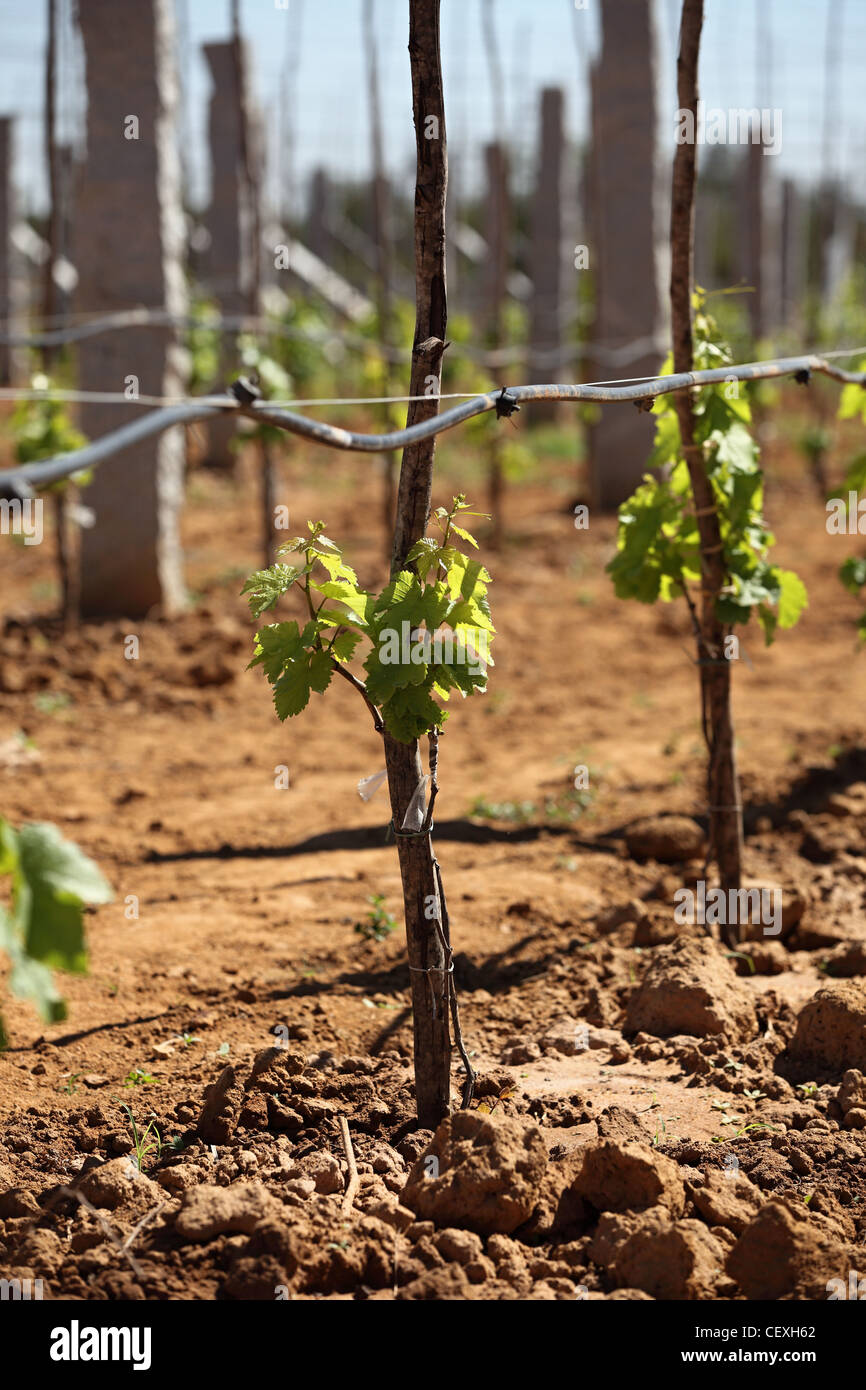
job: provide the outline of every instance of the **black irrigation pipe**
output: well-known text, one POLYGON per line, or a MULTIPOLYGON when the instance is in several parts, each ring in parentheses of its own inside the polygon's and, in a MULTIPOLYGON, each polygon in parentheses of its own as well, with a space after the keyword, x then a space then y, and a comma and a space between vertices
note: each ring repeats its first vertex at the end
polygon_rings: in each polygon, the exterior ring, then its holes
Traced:
POLYGON ((376 454, 403 448, 455 427, 479 415, 495 410, 498 416, 511 416, 523 403, 541 400, 611 403, 616 402, 650 403, 659 396, 710 384, 767 379, 790 375, 807 385, 813 371, 841 382, 866 386, 866 376, 836 368, 819 356, 808 355, 686 373, 672 374, 622 386, 574 385, 542 385, 507 387, 475 397, 417 425, 380 436, 349 431, 284 410, 267 408, 237 384, 238 395, 206 398, 207 403, 192 400, 182 405, 159 409, 77 451, 48 460, 0 471, 0 490, 24 491, 60 481, 168 428, 211 418, 228 410, 335 449, 376 454))

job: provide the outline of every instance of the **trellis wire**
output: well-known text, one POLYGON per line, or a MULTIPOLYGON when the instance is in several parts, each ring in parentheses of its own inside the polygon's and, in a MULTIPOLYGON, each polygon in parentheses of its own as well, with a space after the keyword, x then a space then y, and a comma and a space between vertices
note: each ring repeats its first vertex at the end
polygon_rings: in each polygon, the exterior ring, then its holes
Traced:
POLYGON ((507 403, 502 399, 506 388, 479 395, 414 426, 381 435, 356 433, 263 403, 245 404, 232 395, 206 397, 155 411, 74 452, 40 462, 0 471, 0 485, 13 484, 44 486, 94 466, 131 445, 171 427, 208 419, 227 410, 341 451, 383 453, 411 445, 451 429, 491 410, 509 415, 517 405, 538 400, 587 402, 591 403, 650 402, 659 396, 706 385, 795 375, 806 383, 813 371, 847 384, 866 385, 866 376, 832 366, 825 356, 806 355, 656 377, 623 385, 528 385, 507 388, 507 403))

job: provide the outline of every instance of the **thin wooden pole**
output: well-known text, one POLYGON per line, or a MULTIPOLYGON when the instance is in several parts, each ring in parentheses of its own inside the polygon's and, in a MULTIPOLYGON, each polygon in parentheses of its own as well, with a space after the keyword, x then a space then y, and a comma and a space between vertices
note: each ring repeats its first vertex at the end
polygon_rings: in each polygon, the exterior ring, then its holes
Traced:
MULTIPOLYGON (((725 628, 716 615, 716 603, 725 582, 725 565, 718 515, 700 444, 695 443, 691 398, 686 392, 674 396, 685 460, 688 467, 699 529, 702 573, 698 647, 704 726, 709 748, 708 788, 709 800, 710 849, 718 865, 723 890, 740 889, 742 850, 742 815, 732 722, 730 668, 724 649, 725 628)), ((691 312, 696 144, 684 142, 677 146, 673 174, 671 225, 671 274, 670 289, 675 373, 692 371, 693 347, 691 312)), ((698 95, 698 59, 703 16, 703 0, 683 0, 677 72, 679 110, 691 110, 695 129, 698 95)))
MULTIPOLYGON (((493 0, 483 0, 482 21, 496 137, 485 149, 487 207, 485 228, 488 251, 488 264, 485 291, 486 346, 495 350, 503 344, 503 314, 507 283, 509 200, 506 131, 505 84, 499 51, 498 36, 493 0)), ((504 501, 505 483, 502 452, 503 436, 498 430, 490 434, 488 446, 488 505, 492 521, 490 544, 495 550, 500 548, 504 538, 504 501)))
MULTIPOLYGON (((47 229, 48 255, 44 264, 42 303, 43 320, 48 326, 53 323, 56 301, 54 270, 59 238, 60 214, 58 191, 59 180, 56 141, 57 40, 57 0, 48 0, 47 21, 47 42, 44 96, 44 143, 45 161, 48 178, 49 206, 47 229)), ((45 347, 43 359, 46 370, 50 370, 53 349, 45 347)))
MULTIPOLYGON (((366 52, 373 176, 372 193, 373 229, 376 257, 376 292, 379 341, 386 349, 392 347, 393 327, 393 301, 391 279, 391 250, 389 238, 389 190, 385 172, 375 24, 375 0, 365 0, 363 14, 364 39, 366 52)), ((396 452, 383 453, 383 515, 388 553, 394 521, 397 463, 396 452)), ((387 351, 382 354, 381 393, 385 398, 392 394, 389 355, 387 351)), ((390 423, 388 405, 382 408, 386 425, 390 423)))
POLYGON ((248 284, 248 312, 258 315, 260 299, 261 275, 261 235, 260 174, 258 151, 253 148, 254 144, 250 109, 251 91, 241 30, 239 0, 232 0, 232 40, 236 72, 236 84, 241 165, 247 196, 250 221, 251 263, 248 284))
MULTIPOLYGON (((503 314, 506 290, 508 255, 507 233, 509 213, 507 156, 503 143, 498 141, 486 146, 485 153, 487 176, 487 212, 486 225, 489 262, 487 279, 486 342, 491 349, 499 348, 503 342, 503 314)), ((500 549, 504 538, 504 503, 505 483, 503 463, 503 435, 499 430, 490 434, 488 449, 488 504, 492 520, 490 543, 494 549, 500 549)))
MULTIPOLYGON (((451 1051, 448 1016, 451 987, 442 935, 431 912, 443 918, 430 833, 420 834, 425 812, 420 808, 414 824, 403 826, 407 811, 423 775, 418 741, 407 746, 385 734, 384 741, 393 824, 396 832, 403 891, 413 1009, 415 1082, 418 1122, 424 1127, 435 1127, 450 1111, 450 1069, 451 1051)), ((439 0, 410 0, 410 53, 417 162, 415 212, 416 325, 412 356, 410 395, 423 397, 408 404, 407 424, 428 419, 438 413, 438 395, 425 394, 433 381, 440 382, 447 319, 445 255, 445 204, 447 180, 446 135, 440 53, 439 0)), ((402 569, 411 546, 424 534, 429 517, 435 444, 432 439, 405 448, 401 462, 392 554, 392 573, 402 569)))
MULTIPOLYGON (((48 181, 49 209, 47 227, 48 254, 44 266, 42 303, 43 322, 53 324, 57 303, 57 297, 54 273, 59 251, 62 213, 60 202, 60 183, 58 153, 56 137, 58 8, 57 0, 48 0, 47 21, 47 42, 44 97, 44 148, 48 181)), ((51 497, 55 531, 56 557, 61 597, 60 607, 64 628, 71 629, 77 624, 79 612, 78 578, 67 503, 71 484, 65 484, 52 492, 51 497)), ((50 375, 57 349, 47 344, 41 353, 45 372, 50 375)))

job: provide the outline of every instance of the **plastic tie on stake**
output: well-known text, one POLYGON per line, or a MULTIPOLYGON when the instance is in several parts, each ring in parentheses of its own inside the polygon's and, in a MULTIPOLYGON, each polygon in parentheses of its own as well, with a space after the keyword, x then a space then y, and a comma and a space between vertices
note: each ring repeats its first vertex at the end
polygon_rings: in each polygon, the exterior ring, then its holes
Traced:
POLYGON ((427 787, 430 780, 429 774, 424 774, 421 778, 408 806, 399 830, 395 829, 395 834, 413 836, 429 833, 428 831, 415 829, 415 824, 419 821, 423 824, 425 816, 427 787))
POLYGON ((387 776, 387 770, 384 769, 376 773, 363 778, 358 781, 357 786, 358 794, 365 802, 371 800, 379 788, 383 783, 387 776))

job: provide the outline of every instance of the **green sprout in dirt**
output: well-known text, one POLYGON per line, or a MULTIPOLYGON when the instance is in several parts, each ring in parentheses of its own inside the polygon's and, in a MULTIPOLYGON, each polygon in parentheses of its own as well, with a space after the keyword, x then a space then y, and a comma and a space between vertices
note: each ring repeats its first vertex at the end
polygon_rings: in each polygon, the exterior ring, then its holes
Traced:
POLYGON ((325 535, 323 522, 308 522, 309 535, 296 537, 279 549, 292 563, 277 563, 250 576, 243 588, 255 619, 271 608, 295 586, 301 593, 310 618, 302 628, 295 620, 271 624, 258 630, 252 666, 261 666, 271 686, 276 711, 281 721, 304 710, 312 692, 324 693, 336 672, 350 682, 364 698, 378 731, 384 726, 397 741, 409 744, 431 731, 441 729, 448 714, 436 700, 447 701, 454 689, 464 697, 486 690, 489 647, 494 632, 486 590, 491 578, 482 564, 456 547, 456 537, 477 549, 476 541, 454 519, 468 508, 462 495, 433 515, 442 535, 420 539, 408 553, 407 566, 377 595, 363 590, 339 547, 325 535), (370 643, 364 662, 366 683, 349 671, 348 665, 361 641, 370 643))
POLYGON ((397 929, 397 922, 391 913, 385 909, 385 897, 381 894, 374 894, 367 897, 370 907, 364 919, 356 924, 353 930, 365 940, 380 942, 386 940, 389 934, 397 929))
POLYGON ((752 1122, 737 1130, 733 1136, 729 1135, 717 1135, 711 1136, 711 1143, 727 1143, 734 1139, 743 1138, 753 1133, 766 1131, 771 1133, 776 1132, 774 1126, 760 1122, 752 1122))
MULTIPOLYGON (((95 864, 73 843, 65 839, 54 825, 42 823, 26 824, 16 830, 0 816, 0 882, 8 878, 11 888, 9 905, 0 905, 0 952, 5 952, 11 966, 7 986, 13 995, 33 1001, 45 1021, 53 1023, 66 1018, 66 1006, 58 992, 51 972, 55 968, 81 974, 88 968, 83 926, 84 905, 107 903, 113 892, 95 864)), ((0 1048, 6 1045, 6 1036, 0 1016, 0 1048)))
POLYGON ((756 974, 756 968, 754 960, 752 956, 745 952, 739 951, 730 951, 726 953, 726 958, 731 960, 738 959, 743 960, 746 964, 751 974, 756 974))
POLYGON ((150 1085, 157 1084, 156 1078, 139 1068, 133 1068, 128 1074, 123 1083, 124 1087, 135 1087, 141 1085, 150 1085))
POLYGON ((537 815, 537 806, 535 802, 527 800, 519 802, 508 801, 500 802, 492 801, 482 795, 474 799, 469 808, 468 815, 474 819, 489 821, 504 821, 514 824, 522 825, 529 824, 537 815))
MULTIPOLYGON (((715 610, 726 629, 748 622, 755 611, 769 646, 777 628, 792 628, 807 603, 806 587, 793 571, 781 569, 767 559, 774 540, 762 516, 763 475, 758 462, 759 450, 750 433, 751 409, 736 380, 702 387, 694 399, 695 443, 701 445, 719 517, 727 581, 715 610)), ((685 597, 695 622, 697 610, 691 587, 701 582, 700 538, 673 398, 659 397, 651 408, 657 419, 654 449, 649 463, 661 476, 648 475, 633 495, 619 508, 617 553, 608 566, 618 597, 651 603, 685 597)), ((724 367, 733 361, 728 346, 719 340, 715 320, 706 312, 703 291, 696 291, 694 325, 694 370, 724 367)), ((663 375, 673 370, 669 359, 663 368, 663 375)))
POLYGON ((541 816, 548 824, 570 824, 582 817, 592 807, 601 773, 593 769, 587 769, 587 786, 575 776, 572 783, 559 792, 546 794, 541 805, 532 800, 512 801, 496 801, 483 796, 476 797, 470 805, 467 814, 474 819, 492 822, 501 821, 516 825, 529 825, 541 816))
POLYGON ((157 1161, 161 1155, 162 1149, 162 1140, 154 1119, 149 1120, 143 1132, 139 1130, 137 1123, 130 1107, 124 1104, 120 1107, 127 1115, 132 1135, 133 1149, 137 1166, 140 1172, 144 1172, 144 1161, 149 1155, 155 1153, 157 1161))

